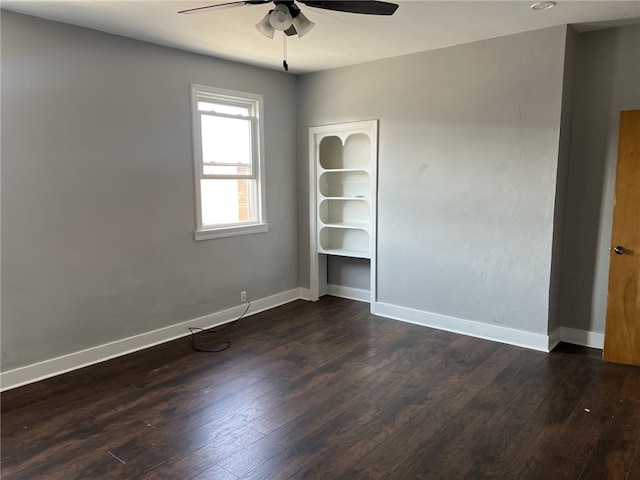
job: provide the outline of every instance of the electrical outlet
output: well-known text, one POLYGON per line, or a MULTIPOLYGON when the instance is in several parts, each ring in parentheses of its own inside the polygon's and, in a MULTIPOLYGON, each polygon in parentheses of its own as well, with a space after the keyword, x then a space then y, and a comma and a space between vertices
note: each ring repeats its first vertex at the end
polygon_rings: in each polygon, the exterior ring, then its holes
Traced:
POLYGON ((240 301, 242 302, 246 302, 247 300, 247 296, 246 291, 241 291, 240 294, 240 301))

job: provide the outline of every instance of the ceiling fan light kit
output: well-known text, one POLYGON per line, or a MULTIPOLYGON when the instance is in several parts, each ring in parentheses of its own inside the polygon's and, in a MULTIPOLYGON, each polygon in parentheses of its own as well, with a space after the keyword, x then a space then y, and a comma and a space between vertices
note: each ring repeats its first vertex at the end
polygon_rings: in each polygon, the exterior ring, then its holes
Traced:
POLYGON ((291 27, 292 23, 292 17, 287 6, 283 4, 277 4, 275 8, 268 13, 269 21, 272 27, 276 30, 280 31, 284 31, 291 27))
POLYGON ((256 29, 265 36, 272 39, 274 38, 275 29, 273 27, 270 22, 270 14, 268 13, 260 22, 255 25, 256 29))
MULTIPOLYGON (((288 70, 286 59, 286 36, 297 35, 301 38, 305 35, 314 27, 315 23, 307 19, 297 6, 293 0, 239 0, 200 7, 179 11, 180 14, 188 14, 247 5, 259 5, 274 2, 275 8, 269 11, 262 20, 255 25, 256 29, 266 37, 273 39, 276 30, 283 32, 285 51, 285 59, 283 63, 285 70, 288 70)), ((316 0, 296 0, 309 7, 351 13, 373 15, 392 15, 398 8, 398 4, 374 0, 332 0, 328 1, 316 0)))
POLYGON ((299 38, 301 38, 312 29, 315 25, 315 23, 307 19, 305 15, 300 11, 298 13, 292 20, 293 25, 297 32, 299 38))
POLYGON ((279 2, 274 9, 270 10, 260 22, 256 26, 257 30, 267 37, 273 39, 275 30, 284 32, 288 35, 297 34, 301 38, 315 26, 315 23, 310 21, 295 5, 289 6, 279 2))

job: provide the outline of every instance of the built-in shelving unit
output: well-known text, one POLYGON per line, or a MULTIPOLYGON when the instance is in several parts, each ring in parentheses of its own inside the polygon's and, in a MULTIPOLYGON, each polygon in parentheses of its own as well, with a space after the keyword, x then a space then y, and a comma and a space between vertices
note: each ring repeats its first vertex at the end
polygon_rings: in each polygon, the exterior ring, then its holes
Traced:
POLYGON ((310 182, 312 202, 311 210, 312 262, 312 276, 316 276, 324 259, 318 258, 317 254, 353 257, 374 260, 375 252, 376 214, 377 132, 377 120, 370 121, 310 128, 310 182))

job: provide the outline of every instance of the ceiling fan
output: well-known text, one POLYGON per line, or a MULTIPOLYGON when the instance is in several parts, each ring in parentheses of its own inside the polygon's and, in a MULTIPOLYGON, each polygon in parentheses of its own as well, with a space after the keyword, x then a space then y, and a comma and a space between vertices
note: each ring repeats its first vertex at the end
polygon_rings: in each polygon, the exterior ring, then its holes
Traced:
MULTIPOLYGON (((312 29, 315 24, 307 19, 297 6, 293 0, 241 0, 193 8, 179 11, 180 14, 189 14, 248 5, 259 5, 274 2, 275 8, 269 11, 263 19, 255 26, 261 33, 272 39, 276 30, 284 32, 287 36, 296 35, 302 37, 312 29)), ((366 0, 352 0, 348 1, 336 0, 319 1, 315 0, 297 0, 298 2, 310 7, 358 14, 379 15, 392 15, 399 8, 397 4, 382 1, 366 0)))
MULTIPOLYGON (((288 72, 286 40, 287 36, 297 35, 303 38, 315 25, 302 13, 293 0, 239 0, 182 10, 177 13, 182 14, 189 14, 249 5, 259 5, 273 2, 276 6, 268 12, 262 20, 255 25, 258 30, 267 37, 273 39, 276 30, 283 32, 284 57, 283 64, 284 70, 288 72)), ((374 15, 392 15, 399 8, 397 4, 382 1, 366 0, 296 0, 309 7, 352 13, 374 15)))

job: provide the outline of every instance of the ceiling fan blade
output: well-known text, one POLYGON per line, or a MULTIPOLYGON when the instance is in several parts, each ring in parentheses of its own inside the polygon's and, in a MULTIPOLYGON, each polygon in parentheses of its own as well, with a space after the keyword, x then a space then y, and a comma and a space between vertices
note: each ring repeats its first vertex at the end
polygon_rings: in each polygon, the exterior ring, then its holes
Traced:
POLYGON ((398 8, 397 4, 382 1, 366 0, 353 0, 349 1, 335 0, 320 1, 316 0, 298 0, 299 2, 311 7, 344 12, 352 13, 376 15, 392 15, 398 8))
POLYGON ((247 5, 256 5, 260 4, 271 3, 272 0, 242 0, 238 1, 234 1, 230 2, 222 3, 199 7, 178 11, 179 14, 186 14, 199 13, 208 11, 212 10, 229 8, 242 6, 247 5))

